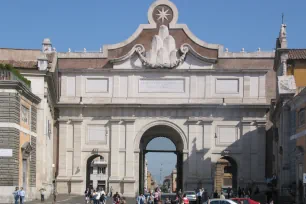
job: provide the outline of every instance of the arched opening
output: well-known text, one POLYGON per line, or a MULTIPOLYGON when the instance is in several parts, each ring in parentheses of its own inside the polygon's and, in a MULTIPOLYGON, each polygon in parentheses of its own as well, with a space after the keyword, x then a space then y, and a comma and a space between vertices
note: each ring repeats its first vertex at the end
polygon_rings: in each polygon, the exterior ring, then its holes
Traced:
MULTIPOLYGON (((184 144, 181 135, 173 128, 166 125, 157 125, 150 128, 144 132, 141 138, 139 146, 140 150, 139 163, 139 191, 142 193, 149 190, 145 184, 147 184, 147 165, 146 158, 153 154, 161 153, 168 157, 172 155, 170 161, 174 161, 173 166, 175 168, 168 172, 170 175, 164 175, 154 179, 159 181, 162 185, 163 183, 165 176, 169 176, 169 183, 167 183, 171 185, 171 193, 182 189, 183 185, 183 154, 184 144), (166 146, 165 148, 166 141, 169 141, 166 146)), ((160 162, 155 164, 161 169, 162 172, 162 167, 160 162)), ((160 155, 155 157, 160 158, 160 155)), ((151 185, 151 190, 153 190, 151 185)))
POLYGON ((86 168, 86 188, 95 189, 99 189, 103 190, 107 189, 108 185, 107 187, 108 174, 107 163, 104 158, 103 156, 95 154, 88 158, 86 168))
POLYGON ((229 193, 229 192, 234 191, 232 192, 237 192, 237 183, 238 185, 237 178, 237 164, 235 160, 231 157, 227 156, 224 156, 217 161, 216 166, 215 174, 214 189, 216 191, 220 194, 222 192, 227 198, 229 193))

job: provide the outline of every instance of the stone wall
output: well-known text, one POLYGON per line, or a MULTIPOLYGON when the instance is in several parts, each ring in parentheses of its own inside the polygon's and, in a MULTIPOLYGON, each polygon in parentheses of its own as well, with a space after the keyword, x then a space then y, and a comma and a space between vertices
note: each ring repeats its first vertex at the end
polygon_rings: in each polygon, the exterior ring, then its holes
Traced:
POLYGON ((30 169, 29 185, 32 187, 35 187, 36 185, 36 137, 32 136, 31 139, 31 145, 33 149, 31 152, 30 169))
POLYGON ((7 122, 20 124, 20 97, 16 94, 18 93, 5 93, 1 92, 0 95, 0 105, 1 103, 0 110, 0 122, 7 122))
POLYGON ((37 130, 37 110, 36 106, 33 106, 32 104, 31 109, 31 131, 35 132, 36 134, 37 130))
POLYGON ((0 128, 0 148, 9 149, 13 149, 13 157, 0 157, 0 186, 19 186, 19 130, 12 128, 0 128))

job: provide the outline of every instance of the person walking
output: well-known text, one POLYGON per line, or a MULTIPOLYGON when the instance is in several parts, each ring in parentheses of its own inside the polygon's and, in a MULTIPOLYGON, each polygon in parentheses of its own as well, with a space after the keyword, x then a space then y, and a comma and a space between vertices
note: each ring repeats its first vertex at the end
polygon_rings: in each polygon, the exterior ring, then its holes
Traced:
POLYGON ((225 199, 225 195, 224 197, 223 192, 221 192, 220 199, 225 199))
POLYGON ((219 196, 217 190, 215 190, 215 192, 213 194, 213 198, 218 198, 219 196))
POLYGON ((199 188, 196 194, 197 198, 196 199, 197 204, 201 204, 201 202, 202 194, 200 189, 199 188))
POLYGON ((113 197, 113 203, 115 204, 119 204, 120 202, 120 196, 118 192, 116 192, 113 197))
POLYGON ((187 194, 183 194, 182 204, 189 204, 189 201, 186 195, 187 194))
POLYGON ((146 199, 145 198, 145 197, 142 193, 137 197, 136 202, 138 204, 145 204, 146 199))
POLYGON ((111 198, 113 195, 112 196, 113 192, 113 189, 111 185, 110 190, 109 194, 111 198))
POLYGON ((13 193, 15 204, 18 204, 20 198, 19 193, 19 187, 16 187, 14 192, 13 193))
POLYGON ((204 189, 202 195, 202 200, 204 203, 207 202, 208 198, 208 193, 206 189, 204 189))
POLYGON ((240 199, 242 195, 242 191, 240 187, 238 189, 238 196, 240 199))
POLYGON ((44 202, 45 198, 44 200, 44 195, 46 190, 43 188, 42 188, 38 191, 40 191, 41 197, 41 202, 44 202))
POLYGON ((19 192, 20 200, 20 204, 24 204, 25 195, 25 191, 24 191, 23 187, 21 187, 19 192))
POLYGON ((90 190, 91 189, 87 188, 84 193, 85 197, 85 200, 87 204, 89 203, 90 191, 90 190))

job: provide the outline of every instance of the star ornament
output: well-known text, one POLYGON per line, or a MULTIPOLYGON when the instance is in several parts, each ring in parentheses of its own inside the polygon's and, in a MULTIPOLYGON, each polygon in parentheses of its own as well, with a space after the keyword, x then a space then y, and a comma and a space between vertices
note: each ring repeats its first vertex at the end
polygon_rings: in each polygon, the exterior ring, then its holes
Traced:
POLYGON ((163 24, 165 20, 169 20, 168 17, 168 16, 172 14, 167 13, 169 12, 169 9, 165 10, 164 6, 163 8, 162 6, 162 10, 158 10, 160 9, 156 10, 159 12, 155 15, 159 16, 157 20, 161 20, 162 22, 163 24))

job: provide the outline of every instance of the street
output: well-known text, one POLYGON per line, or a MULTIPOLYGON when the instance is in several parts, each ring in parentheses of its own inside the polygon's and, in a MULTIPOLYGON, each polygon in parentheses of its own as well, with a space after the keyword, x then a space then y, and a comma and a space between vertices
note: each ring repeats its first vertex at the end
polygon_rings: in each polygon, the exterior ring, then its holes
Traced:
MULTIPOLYGON (((85 202, 84 196, 74 195, 58 195, 57 202, 55 203, 68 204, 84 204, 85 202)), ((38 200, 29 202, 24 202, 27 204, 37 204, 39 203, 52 204, 52 199, 49 199, 44 202, 42 202, 38 200)), ((135 203, 135 199, 131 198, 127 198, 127 204, 133 204, 135 203)), ((112 200, 110 199, 105 203, 108 204, 112 204, 112 200)))

